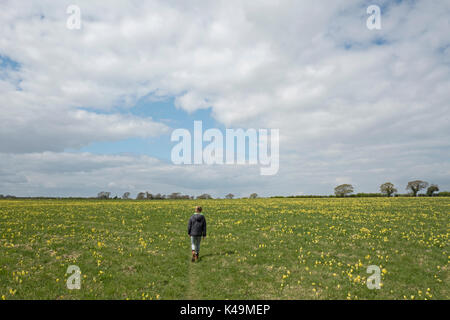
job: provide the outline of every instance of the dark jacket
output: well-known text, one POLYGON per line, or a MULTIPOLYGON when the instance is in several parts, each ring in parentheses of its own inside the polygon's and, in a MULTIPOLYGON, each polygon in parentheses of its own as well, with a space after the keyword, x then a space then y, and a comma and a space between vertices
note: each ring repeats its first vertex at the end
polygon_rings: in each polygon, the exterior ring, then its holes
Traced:
POLYGON ((206 237, 206 221, 205 217, 201 214, 195 214, 190 217, 188 224, 188 234, 191 236, 202 236, 206 237))

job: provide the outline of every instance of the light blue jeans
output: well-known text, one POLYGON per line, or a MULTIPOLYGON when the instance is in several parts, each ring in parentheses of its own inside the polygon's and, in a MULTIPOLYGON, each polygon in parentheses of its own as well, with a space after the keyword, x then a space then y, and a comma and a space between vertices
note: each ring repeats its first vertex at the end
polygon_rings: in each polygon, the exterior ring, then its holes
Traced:
POLYGON ((196 254, 199 254, 200 248, 201 236, 191 236, 191 244, 192 250, 196 252, 196 254))

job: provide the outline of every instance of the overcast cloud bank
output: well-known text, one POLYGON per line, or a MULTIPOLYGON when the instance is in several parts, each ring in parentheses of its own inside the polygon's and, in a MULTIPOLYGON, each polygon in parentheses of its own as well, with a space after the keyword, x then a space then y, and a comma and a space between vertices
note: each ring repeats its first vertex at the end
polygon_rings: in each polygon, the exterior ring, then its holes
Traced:
POLYGON ((82 16, 82 29, 69 31, 66 25, 68 3, 52 1, 28 2, 2 1, 0 5, 0 162, 0 193, 22 195, 93 195, 105 189, 118 194, 125 191, 180 192, 192 194, 209 193, 221 196, 229 192, 245 195, 253 191, 263 195, 288 194, 330 194, 337 183, 354 183, 356 191, 376 192, 380 184, 390 180, 401 193, 408 180, 420 179, 439 184, 442 190, 450 188, 450 46, 449 29, 450 3, 446 1, 377 1, 382 9, 382 30, 368 30, 366 25, 368 1, 280 1, 213 1, 111 1, 107 2, 78 1, 82 16), (274 128, 280 130, 280 169, 275 177, 260 177, 257 167, 239 166, 178 166, 143 155, 123 155, 118 148, 116 156, 66 151, 101 141, 119 141, 134 137, 145 138, 169 135, 173 128, 152 118, 133 115, 133 106, 143 97, 162 99, 175 98, 175 107, 190 112, 209 108, 214 119, 229 128, 274 128))

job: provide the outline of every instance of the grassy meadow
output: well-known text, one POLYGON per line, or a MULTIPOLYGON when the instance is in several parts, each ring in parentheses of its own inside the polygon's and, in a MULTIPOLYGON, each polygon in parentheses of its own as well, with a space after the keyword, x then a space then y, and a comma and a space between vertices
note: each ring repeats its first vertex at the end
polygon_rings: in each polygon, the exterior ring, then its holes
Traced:
POLYGON ((448 263, 450 257, 448 241, 450 222, 450 198, 446 197, 420 198, 272 199, 128 201, 122 200, 0 200, 0 299, 450 299, 448 263), (187 234, 187 222, 196 205, 201 205, 208 222, 208 235, 201 245, 200 260, 197 264, 190 261, 190 240, 187 234), (365 284, 369 274, 365 271, 370 264, 381 267, 382 289, 369 290, 365 284), (69 290, 66 286, 68 265, 77 265, 81 270, 81 290, 69 290))

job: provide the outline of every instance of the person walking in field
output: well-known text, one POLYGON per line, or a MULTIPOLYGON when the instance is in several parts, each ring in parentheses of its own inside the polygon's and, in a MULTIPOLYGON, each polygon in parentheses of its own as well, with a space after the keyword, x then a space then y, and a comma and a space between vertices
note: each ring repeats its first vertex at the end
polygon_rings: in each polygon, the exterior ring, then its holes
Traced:
POLYGON ((199 257, 200 245, 202 235, 204 239, 206 236, 206 220, 204 216, 201 212, 202 212, 202 208, 200 206, 196 206, 195 212, 190 218, 188 224, 188 234, 191 238, 192 257, 191 261, 193 262, 198 261, 199 257))

